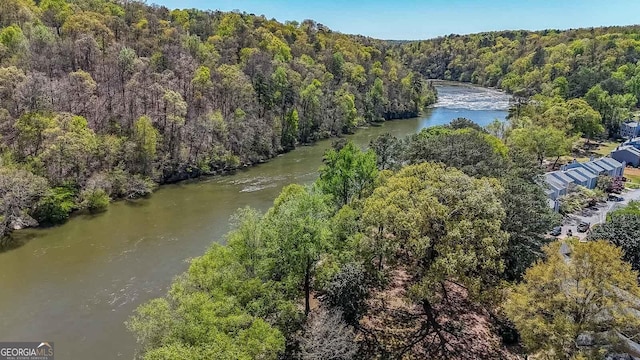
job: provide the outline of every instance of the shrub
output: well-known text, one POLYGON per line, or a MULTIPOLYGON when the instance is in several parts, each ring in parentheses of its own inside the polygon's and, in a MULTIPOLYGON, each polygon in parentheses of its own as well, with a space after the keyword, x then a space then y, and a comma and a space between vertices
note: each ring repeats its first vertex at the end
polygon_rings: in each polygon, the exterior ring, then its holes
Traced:
POLYGON ((355 324, 366 311, 367 307, 366 301, 369 295, 366 279, 366 275, 362 267, 356 264, 345 264, 326 287, 325 292, 326 296, 325 300, 328 307, 341 311, 345 321, 350 324, 355 324))
POLYGON ((115 198, 121 198, 134 199, 147 196, 151 194, 157 185, 150 179, 137 174, 138 175, 133 175, 121 169, 117 169, 110 173, 108 177, 108 180, 111 186, 111 196, 115 198))
POLYGON ((128 199, 135 199, 148 196, 152 193, 155 188, 156 188, 157 184, 150 179, 146 177, 139 175, 135 175, 128 179, 125 185, 125 189, 124 197, 128 199))
POLYGON ((34 218, 41 223, 50 225, 62 223, 67 220, 71 212, 76 209, 75 197, 76 195, 76 189, 70 185, 64 185, 66 186, 57 187, 50 189, 41 200, 37 203, 34 213, 34 218))
POLYGON ((611 192, 613 183, 613 178, 607 175, 599 175, 597 179, 597 189, 598 189, 604 192, 611 192))
POLYGON ((566 195, 560 198, 560 212, 564 215, 574 213, 590 206, 596 205, 598 201, 604 200, 605 196, 604 192, 598 189, 591 190, 581 186, 577 186, 574 190, 572 190, 566 195))
POLYGON ((110 200, 108 195, 105 190, 101 189, 95 189, 93 190, 86 190, 82 192, 81 196, 82 200, 81 205, 82 208, 87 210, 91 213, 96 213, 101 212, 106 210, 109 204, 110 200))

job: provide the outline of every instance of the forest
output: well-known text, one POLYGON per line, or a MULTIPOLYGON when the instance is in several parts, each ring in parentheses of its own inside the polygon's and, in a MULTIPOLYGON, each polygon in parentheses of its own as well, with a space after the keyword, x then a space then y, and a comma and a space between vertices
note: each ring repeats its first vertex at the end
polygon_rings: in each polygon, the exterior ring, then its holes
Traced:
POLYGON ((64 222, 73 210, 99 212, 113 199, 133 199, 147 195, 159 184, 224 172, 258 163, 301 144, 353 132, 357 127, 391 119, 413 117, 437 99, 431 84, 402 64, 393 48, 383 41, 337 33, 312 21, 282 23, 246 13, 170 9, 137 1, 81 0, 3 0, 0 4, 0 184, 0 238, 15 228, 64 222))
POLYGON ((566 30, 522 31, 491 32, 468 35, 451 35, 430 40, 395 44, 404 63, 417 72, 428 78, 469 82, 484 86, 501 88, 513 94, 516 100, 511 115, 520 121, 516 127, 558 129, 571 135, 580 134, 589 139, 596 137, 617 137, 620 125, 623 121, 631 119, 640 99, 640 26, 624 26, 566 30))

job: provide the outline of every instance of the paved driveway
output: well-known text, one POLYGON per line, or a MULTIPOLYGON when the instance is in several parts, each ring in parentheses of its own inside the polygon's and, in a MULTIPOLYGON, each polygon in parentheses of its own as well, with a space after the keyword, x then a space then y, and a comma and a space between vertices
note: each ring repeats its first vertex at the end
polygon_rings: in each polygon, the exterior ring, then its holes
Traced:
POLYGON ((562 234, 557 238, 565 238, 568 231, 571 230, 573 235, 583 239, 586 237, 587 233, 579 233, 577 230, 577 225, 582 221, 588 222, 592 226, 596 224, 605 222, 607 213, 621 207, 625 207, 631 200, 640 200, 640 189, 634 190, 625 190, 621 195, 625 201, 617 202, 608 201, 604 203, 600 203, 594 207, 586 209, 579 215, 569 215, 563 219, 562 230, 562 234))

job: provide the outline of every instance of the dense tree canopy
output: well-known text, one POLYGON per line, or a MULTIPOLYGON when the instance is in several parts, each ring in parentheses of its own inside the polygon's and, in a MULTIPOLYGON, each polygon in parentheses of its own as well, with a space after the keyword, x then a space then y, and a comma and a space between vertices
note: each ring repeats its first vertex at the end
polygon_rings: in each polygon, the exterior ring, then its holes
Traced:
POLYGON ((410 140, 404 155, 409 163, 418 163, 426 161, 440 162, 459 169, 471 176, 489 176, 496 177, 501 175, 506 163, 507 153, 507 147, 498 139, 482 131, 469 127, 465 127, 451 130, 451 127, 426 128, 418 134, 413 136, 410 140))
POLYGON ((163 6, 150 6, 138 1, 86 0, 47 0, 39 1, 7 0, 0 7, 0 152, 14 166, 46 179, 51 187, 68 186, 73 189, 71 209, 80 208, 84 190, 104 191, 107 197, 118 198, 132 193, 114 191, 120 187, 137 189, 136 194, 149 193, 151 181, 158 183, 172 182, 205 174, 212 174, 265 160, 305 142, 352 132, 357 126, 370 122, 415 116, 426 106, 435 102, 435 89, 404 65, 388 43, 373 39, 337 33, 313 21, 279 23, 264 17, 235 12, 204 11, 193 9, 171 11, 163 6))
POLYGON ((477 177, 497 177, 506 191, 501 196, 502 204, 507 214, 502 224, 503 230, 509 233, 508 249, 505 253, 505 277, 512 280, 519 278, 522 274, 542 253, 541 248, 546 241, 543 236, 558 220, 553 214, 547 203, 547 197, 539 181, 543 170, 532 153, 513 144, 509 150, 502 142, 468 119, 455 119, 448 125, 423 129, 419 134, 409 137, 404 141, 399 141, 388 135, 384 135, 372 141, 372 148, 378 156, 378 164, 382 163, 385 167, 406 163, 421 163, 425 161, 440 162, 448 166, 457 168, 469 175, 477 177))
POLYGON ((194 261, 185 276, 174 283, 166 298, 155 299, 141 306, 126 325, 136 333, 140 351, 143 359, 202 359, 206 358, 227 359, 277 359, 277 355, 284 350, 284 338, 282 333, 254 315, 275 303, 261 304, 262 297, 270 290, 255 283, 238 261, 233 250, 214 245, 204 256, 194 261))
POLYGON ((588 358, 599 355, 601 339, 596 339, 582 344, 577 340, 579 335, 609 339, 603 344, 610 344, 621 333, 631 337, 636 336, 640 327, 640 319, 630 310, 636 307, 634 298, 640 296, 640 288, 637 282, 637 272, 633 271, 630 265, 621 260, 622 250, 603 241, 588 242, 583 244, 575 240, 566 243, 568 250, 563 250, 560 242, 556 242, 545 248, 546 260, 535 265, 526 272, 523 282, 514 288, 505 304, 505 311, 519 331, 525 345, 530 352, 537 353, 556 359, 567 359, 588 358), (568 260, 564 255, 568 252, 568 260))
POLYGON ((604 223, 596 226, 590 232, 588 236, 589 240, 605 240, 619 247, 624 251, 623 255, 623 259, 631 264, 634 270, 640 270, 640 213, 630 213, 638 210, 636 206, 630 205, 636 209, 631 209, 625 210, 623 207, 622 212, 614 212, 610 218, 604 223))
POLYGON ((0 237, 9 232, 12 228, 28 226, 33 219, 25 213, 25 210, 35 205, 40 197, 44 195, 46 188, 46 180, 30 173, 26 171, 0 167, 0 237))
POLYGON ((629 119, 640 98, 640 41, 637 37, 638 30, 637 26, 591 28, 587 29, 529 31, 523 30, 479 33, 468 35, 452 35, 429 40, 404 43, 396 46, 400 55, 411 68, 428 78, 470 82, 485 86, 497 86, 517 96, 514 117, 519 118, 522 104, 525 108, 534 108, 538 118, 545 114, 536 125, 545 126, 549 124, 544 121, 562 120, 568 128, 558 127, 559 129, 582 134, 588 139, 599 136, 606 130, 609 136, 616 136, 621 123, 629 119))
POLYGON ((448 169, 441 165, 426 163, 406 167, 384 181, 364 203, 363 219, 371 228, 371 251, 376 257, 379 269, 384 264, 407 272, 406 297, 421 310, 402 321, 402 314, 393 315, 388 330, 382 330, 381 337, 392 336, 393 332, 404 333, 404 337, 396 337, 384 346, 396 356, 406 353, 431 357, 450 357, 458 350, 451 349, 445 334, 462 325, 454 319, 441 319, 441 305, 450 301, 447 289, 451 284, 463 287, 472 298, 479 298, 497 283, 504 268, 502 255, 506 249, 508 234, 500 229, 505 214, 500 199, 503 189, 496 180, 486 178, 476 179, 468 176, 458 170, 448 169))

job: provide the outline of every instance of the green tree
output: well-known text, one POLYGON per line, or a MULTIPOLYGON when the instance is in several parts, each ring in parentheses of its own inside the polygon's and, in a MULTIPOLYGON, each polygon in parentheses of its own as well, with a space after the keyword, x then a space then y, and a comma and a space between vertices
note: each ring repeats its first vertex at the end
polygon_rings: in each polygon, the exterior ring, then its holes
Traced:
POLYGON ((243 294, 255 301, 264 300, 259 292, 255 292, 256 282, 251 280, 235 257, 232 250, 215 244, 204 256, 195 260, 191 265, 187 274, 174 283, 166 298, 155 299, 137 308, 134 315, 126 322, 127 328, 135 334, 140 348, 140 354, 143 359, 207 358, 224 359, 276 359, 284 349, 285 340, 283 334, 263 320, 250 314, 247 308, 253 308, 243 294))
POLYGON ((196 99, 201 99, 207 96, 207 92, 213 88, 213 84, 211 80, 211 72, 209 68, 205 66, 200 66, 195 72, 191 82, 195 92, 196 99))
POLYGON ((547 243, 546 234, 560 220, 548 206, 548 199, 542 186, 538 183, 542 170, 537 162, 530 156, 521 152, 511 150, 508 169, 500 181, 505 190, 501 199, 506 215, 501 229, 509 234, 507 249, 504 255, 505 267, 504 277, 508 280, 519 280, 526 270, 543 255, 542 247, 547 243))
POLYGON ((508 140, 514 146, 523 150, 535 157, 541 165, 546 158, 555 158, 555 164, 561 156, 569 154, 573 146, 574 139, 566 136, 563 131, 550 127, 546 127, 530 126, 532 127, 521 128, 513 130, 508 140))
POLYGON ((480 291, 483 276, 499 273, 503 270, 503 264, 500 256, 505 248, 507 236, 500 228, 504 213, 499 197, 503 190, 497 182, 486 178, 474 179, 457 170, 435 164, 425 163, 402 168, 399 173, 386 180, 383 185, 376 188, 371 196, 365 201, 363 217, 376 229, 383 227, 385 232, 393 236, 398 244, 416 252, 412 270, 421 274, 414 288, 425 298, 433 296, 439 284, 454 276, 471 290, 480 291), (388 209, 383 213, 379 212, 378 201, 388 209), (473 241, 476 237, 483 238, 481 246, 473 241), (444 266, 446 262, 452 266, 444 266))
POLYGON ((295 148, 296 141, 299 127, 299 118, 297 110, 293 108, 284 118, 284 122, 283 126, 281 142, 282 146, 286 149, 291 149, 295 148))
POLYGON ((369 122, 375 122, 384 121, 385 107, 387 100, 384 93, 384 87, 382 79, 376 78, 371 88, 367 93, 365 102, 366 106, 365 111, 365 119, 369 122))
POLYGON ((370 141, 369 147, 374 151, 376 155, 377 165, 379 170, 394 169, 399 166, 402 160, 402 155, 403 145, 399 139, 386 132, 385 134, 381 135, 370 141))
POLYGON ((504 141, 506 136, 507 129, 507 125, 505 122, 498 119, 494 119, 490 124, 485 127, 487 132, 493 136, 499 139, 504 141))
MULTIPOLYGON (((495 180, 486 178, 476 179, 468 176, 458 170, 447 168, 438 164, 425 163, 406 167, 384 181, 364 203, 363 221, 370 227, 370 252, 379 256, 385 255, 382 251, 389 250, 387 242, 398 251, 387 251, 385 262, 389 265, 397 264, 407 275, 407 281, 404 286, 408 298, 421 311, 416 324, 410 325, 402 339, 401 354, 410 351, 417 344, 433 350, 429 354, 442 357, 450 356, 445 333, 457 327, 455 319, 440 316, 439 311, 446 311, 447 306, 438 306, 450 300, 448 290, 452 285, 461 286, 471 299, 481 299, 491 292, 504 268, 502 257, 507 245, 507 234, 500 229, 505 214, 500 201, 502 188, 495 180)), ((402 326, 406 321, 396 319, 402 326)))
POLYGON ((355 96, 347 90, 341 89, 336 93, 337 108, 338 110, 337 118, 341 124, 341 126, 339 130, 332 126, 334 133, 352 133, 358 124, 358 114, 355 102, 355 96))
POLYGON ((19 114, 18 106, 19 102, 13 97, 17 95, 19 86, 26 80, 26 76, 23 71, 14 66, 10 66, 5 68, 0 68, 0 96, 2 99, 0 102, 0 106, 8 111, 11 115, 15 116, 19 114))
POLYGON ((636 202, 633 209, 623 208, 611 214, 605 223, 594 226, 587 236, 588 240, 605 240, 619 247, 623 250, 623 259, 631 264, 632 268, 638 272, 640 269, 640 213, 636 202))
POLYGON ((104 189, 96 189, 92 190, 86 190, 80 194, 81 200, 80 207, 87 210, 91 213, 96 213, 101 212, 106 210, 109 204, 110 200, 109 196, 104 189))
POLYGON ((593 138, 603 133, 605 129, 602 124, 602 118, 599 113, 589 106, 587 102, 581 99, 571 99, 567 104, 569 111, 568 121, 572 124, 574 132, 578 132, 587 138, 587 143, 593 138))
POLYGON ((23 24, 26 22, 34 20, 38 11, 38 10, 33 1, 25 0, 7 0, 0 3, 0 28, 9 26, 13 24, 23 24))
POLYGON ((63 0, 42 0, 39 5, 43 12, 43 17, 46 23, 56 29, 58 35, 62 34, 61 33, 61 29, 67 18, 73 12, 67 1, 63 0))
POLYGON ((349 324, 356 325, 360 319, 366 312, 368 306, 367 302, 370 292, 367 282, 368 280, 364 269, 359 264, 349 263, 341 267, 339 271, 332 278, 323 290, 325 296, 324 301, 329 307, 340 311, 345 321, 349 324))
POLYGON ((323 95, 321 87, 323 86, 320 81, 316 79, 313 79, 310 84, 303 89, 300 94, 302 120, 300 126, 300 139, 304 142, 308 142, 312 133, 314 133, 319 127, 320 104, 320 100, 323 95))
POLYGON ((568 97, 569 91, 569 85, 568 81, 565 76, 560 76, 553 81, 553 89, 554 95, 557 95, 565 99, 568 97))
POLYGON ((339 81, 343 75, 343 73, 345 65, 345 60, 343 55, 341 52, 337 52, 333 54, 332 60, 330 63, 329 70, 336 78, 339 81))
POLYGON ((80 182, 86 179, 88 170, 91 165, 91 161, 97 146, 97 139, 94 132, 89 128, 86 118, 79 116, 73 116, 69 114, 60 114, 55 119, 56 127, 47 130, 46 138, 40 158, 43 163, 48 178, 53 185, 60 185, 66 182, 71 183, 80 182))
POLYGON ((632 297, 640 297, 640 289, 637 282, 638 274, 632 270, 630 265, 621 260, 622 250, 603 241, 580 243, 576 240, 571 240, 564 245, 559 242, 552 243, 545 248, 546 260, 535 265, 525 273, 523 282, 513 287, 504 305, 505 312, 518 330, 525 346, 530 353, 542 354, 557 359, 574 359, 597 354, 598 349, 593 349, 594 354, 577 346, 576 339, 580 334, 594 334, 592 336, 610 338, 604 343, 609 343, 617 337, 617 332, 625 333, 629 336, 637 335, 640 328, 640 320, 629 310, 634 307, 632 297), (565 245, 569 251, 568 260, 563 253, 565 245))
POLYGON ((185 117, 187 113, 187 104, 180 93, 170 90, 165 90, 163 97, 164 103, 164 113, 163 130, 168 153, 172 159, 178 159, 180 155, 180 131, 186 120, 185 117), (169 124, 169 129, 167 129, 167 124, 169 124))
POLYGON ((353 142, 348 141, 340 150, 331 149, 326 152, 324 158, 324 165, 320 170, 320 176, 317 184, 322 191, 333 196, 334 200, 339 207, 348 204, 355 198, 361 198, 371 191, 377 175, 376 157, 374 152, 370 150, 364 152, 357 147, 353 142))
POLYGON ((152 168, 152 164, 156 157, 158 137, 158 131, 154 128, 150 118, 147 116, 142 116, 136 121, 134 129, 134 135, 136 146, 136 161, 144 174, 149 174, 152 168))
POLYGON ((52 116, 39 113, 25 113, 17 120, 14 126, 18 132, 17 144, 19 153, 26 157, 27 156, 38 156, 42 150, 44 141, 48 131, 55 126, 55 122, 52 116))
POLYGON ((454 119, 448 124, 446 125, 445 126, 455 130, 464 129, 473 129, 479 132, 485 132, 485 129, 481 127, 481 126, 469 119, 461 117, 454 119))
POLYGON ((259 266, 264 248, 262 217, 260 213, 253 209, 246 207, 237 211, 232 218, 232 225, 234 230, 228 234, 227 244, 233 250, 239 262, 243 264, 248 275, 251 276, 256 276, 257 270, 259 266))
POLYGON ((76 209, 76 204, 75 199, 77 191, 72 185, 67 183, 65 186, 61 186, 48 189, 35 206, 34 217, 40 222, 44 224, 53 225, 63 223, 68 219, 71 212, 76 209))
POLYGON ((427 161, 440 162, 459 169, 471 176, 489 176, 496 177, 501 175, 505 170, 507 157, 507 148, 500 140, 486 133, 470 128, 452 130, 448 127, 435 127, 423 130, 419 134, 415 135, 410 138, 403 157, 410 163, 419 163, 427 161))
POLYGON ((16 25, 11 25, 0 30, 0 62, 6 58, 11 58, 15 59, 14 62, 17 62, 19 57, 26 51, 27 42, 21 28, 16 25))
POLYGON ((273 278, 281 279, 292 289, 303 289, 305 305, 305 314, 308 315, 311 309, 310 303, 312 282, 316 266, 322 255, 329 248, 330 230, 329 225, 330 207, 325 196, 321 195, 299 185, 289 185, 282 192, 278 198, 274 201, 274 205, 265 216, 264 238, 265 236, 267 271, 273 278))

